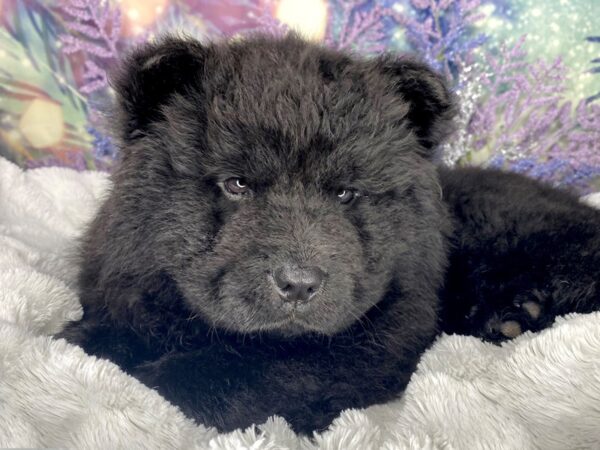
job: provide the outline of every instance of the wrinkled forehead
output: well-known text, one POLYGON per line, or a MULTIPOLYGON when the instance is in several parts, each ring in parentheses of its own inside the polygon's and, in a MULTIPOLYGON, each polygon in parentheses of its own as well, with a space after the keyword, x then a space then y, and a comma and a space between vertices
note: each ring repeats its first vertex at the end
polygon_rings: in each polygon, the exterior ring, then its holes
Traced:
POLYGON ((250 181, 260 182, 285 177, 313 182, 327 181, 343 184, 366 178, 382 177, 396 164, 401 164, 402 147, 407 145, 408 132, 401 123, 408 110, 408 106, 399 95, 394 95, 390 81, 365 63, 348 62, 361 67, 339 67, 313 55, 268 55, 245 52, 242 57, 229 60, 222 57, 206 68, 214 73, 205 87, 207 107, 206 137, 209 154, 205 159, 208 171, 221 175, 242 176, 250 181))

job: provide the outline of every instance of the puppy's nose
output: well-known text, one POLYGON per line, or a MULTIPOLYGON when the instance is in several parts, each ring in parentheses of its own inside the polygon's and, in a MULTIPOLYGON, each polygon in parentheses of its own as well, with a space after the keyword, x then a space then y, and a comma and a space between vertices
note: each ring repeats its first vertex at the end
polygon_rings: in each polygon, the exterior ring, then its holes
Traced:
POLYGON ((324 278, 324 274, 322 270, 317 267, 312 267, 302 268, 290 266, 285 266, 276 270, 273 277, 275 282, 276 288, 279 294, 284 301, 298 301, 305 302, 311 299, 315 295, 322 283, 324 278))

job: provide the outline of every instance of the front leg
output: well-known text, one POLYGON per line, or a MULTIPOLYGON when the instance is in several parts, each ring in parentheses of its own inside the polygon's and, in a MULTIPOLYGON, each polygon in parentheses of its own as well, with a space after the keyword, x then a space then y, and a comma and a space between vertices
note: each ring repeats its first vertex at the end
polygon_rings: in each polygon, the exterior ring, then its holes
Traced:
POLYGON ((279 351, 267 353, 254 349, 238 353, 220 346, 216 346, 197 351, 165 355, 158 361, 140 366, 133 374, 146 384, 156 389, 167 399, 181 408, 186 415, 207 426, 214 426, 222 432, 262 423, 271 415, 279 415, 286 419, 296 432, 306 433, 327 428, 343 409, 387 401, 400 393, 406 385, 418 359, 416 355, 400 364, 389 355, 377 354, 366 355, 358 348, 334 349, 334 353, 310 347, 305 354, 284 355, 279 351))
POLYGON ((54 338, 64 338, 70 343, 81 347, 87 354, 110 360, 129 373, 132 368, 146 361, 155 359, 159 356, 156 353, 157 348, 150 345, 130 327, 117 324, 105 316, 91 317, 84 316, 82 320, 69 323, 61 333, 57 334, 54 338))

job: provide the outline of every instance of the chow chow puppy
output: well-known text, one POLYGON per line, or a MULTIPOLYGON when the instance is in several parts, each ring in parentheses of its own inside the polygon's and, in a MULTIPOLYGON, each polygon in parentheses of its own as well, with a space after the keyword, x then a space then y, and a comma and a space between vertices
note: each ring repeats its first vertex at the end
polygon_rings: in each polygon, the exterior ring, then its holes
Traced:
POLYGON ((421 355, 440 331, 467 333, 497 342, 549 324, 558 313, 599 309, 600 212, 580 204, 576 198, 516 175, 472 169, 449 170, 436 167, 436 147, 451 131, 455 105, 443 78, 415 60, 391 56, 363 59, 317 46, 292 35, 278 39, 258 36, 234 42, 203 45, 193 40, 170 37, 138 49, 125 61, 114 82, 119 105, 114 124, 121 146, 121 160, 113 176, 114 186, 82 241, 79 286, 84 313, 82 321, 71 324, 62 335, 91 354, 112 360, 201 423, 226 431, 262 422, 275 413, 285 418, 298 433, 325 429, 342 409, 384 402, 401 395, 421 355))

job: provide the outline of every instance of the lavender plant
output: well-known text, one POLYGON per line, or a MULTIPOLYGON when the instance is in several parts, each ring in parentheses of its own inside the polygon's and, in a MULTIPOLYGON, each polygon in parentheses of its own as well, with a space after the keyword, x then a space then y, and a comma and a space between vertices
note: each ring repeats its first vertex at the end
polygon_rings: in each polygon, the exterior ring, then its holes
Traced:
POLYGON ((482 0, 409 0, 413 10, 411 15, 402 14, 397 16, 397 20, 405 29, 406 39, 412 49, 419 54, 431 65, 457 81, 461 70, 466 64, 471 62, 473 50, 479 47, 485 42, 486 38, 484 34, 474 32, 473 24, 484 16, 477 11, 482 0))
POLYGON ((493 157, 491 165, 504 167, 552 182, 557 185, 573 185, 580 188, 593 177, 600 175, 600 105, 590 104, 583 99, 575 106, 565 98, 566 82, 568 71, 560 59, 550 62, 540 60, 529 63, 523 47, 526 40, 523 36, 512 48, 502 47, 497 55, 488 54, 486 60, 488 69, 479 77, 486 94, 477 104, 467 125, 467 132, 471 138, 472 148, 478 160, 483 161, 493 157))
POLYGON ((365 54, 375 54, 385 51, 390 38, 390 34, 387 29, 391 22, 396 22, 397 13, 391 9, 383 6, 380 2, 369 0, 336 0, 330 3, 333 17, 328 23, 324 41, 327 46, 340 50, 350 50, 365 54))
POLYGON ((569 114, 570 104, 561 105, 562 95, 565 89, 565 68, 560 58, 549 64, 541 60, 530 64, 526 59, 527 54, 523 48, 526 37, 522 37, 513 47, 502 46, 497 55, 490 53, 486 55, 486 67, 479 80, 487 94, 475 110, 468 126, 473 139, 475 151, 484 151, 489 155, 499 152, 511 158, 533 153, 538 155, 548 148, 555 141, 560 130, 555 128, 558 120, 566 121, 569 114))
POLYGON ((113 7, 105 0, 70 0, 60 7, 66 16, 66 27, 70 33, 61 36, 62 47, 63 53, 70 54, 81 52, 85 58, 83 77, 84 83, 79 90, 86 95, 104 88, 108 86, 107 75, 107 68, 118 58, 118 43, 120 31, 120 11, 118 7, 113 7))

